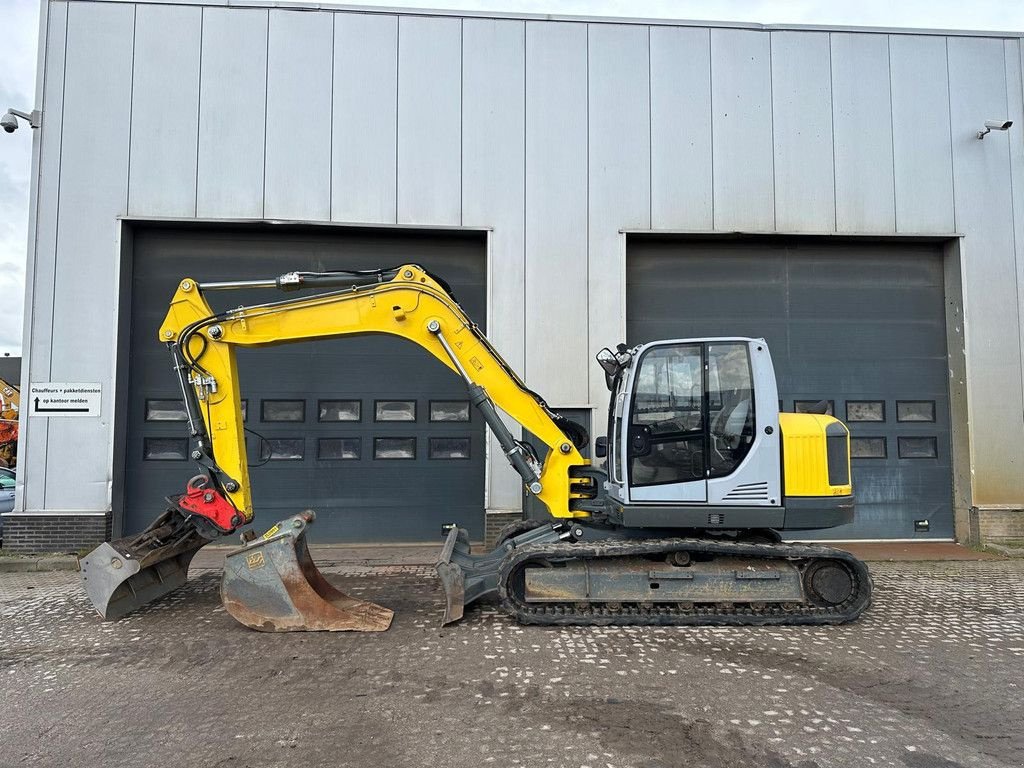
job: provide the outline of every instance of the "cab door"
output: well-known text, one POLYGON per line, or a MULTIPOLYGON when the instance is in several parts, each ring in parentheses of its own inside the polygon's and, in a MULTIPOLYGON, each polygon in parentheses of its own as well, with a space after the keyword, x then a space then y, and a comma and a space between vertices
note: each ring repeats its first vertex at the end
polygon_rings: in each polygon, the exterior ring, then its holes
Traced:
POLYGON ((626 471, 630 500, 636 502, 703 502, 707 501, 706 458, 707 446, 704 345, 700 343, 652 344, 642 350, 634 371, 628 410, 628 430, 623 447, 622 466, 626 471))

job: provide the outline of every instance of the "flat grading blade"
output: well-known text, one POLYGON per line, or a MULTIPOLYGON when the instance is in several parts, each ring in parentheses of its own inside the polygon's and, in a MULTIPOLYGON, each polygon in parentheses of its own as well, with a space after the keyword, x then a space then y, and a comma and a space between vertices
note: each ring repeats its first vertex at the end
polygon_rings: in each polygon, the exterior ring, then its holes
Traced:
POLYGON ((117 620, 145 605, 178 589, 186 582, 189 565, 196 552, 211 540, 204 537, 175 509, 169 509, 160 516, 143 533, 102 544, 79 561, 81 582, 95 609, 104 620, 117 620))
POLYGON ((264 534, 226 556, 220 595, 226 610, 243 625, 259 631, 386 631, 391 623, 394 612, 379 605, 350 597, 329 584, 313 563, 306 541, 307 526, 316 518, 311 510, 278 522, 264 534))

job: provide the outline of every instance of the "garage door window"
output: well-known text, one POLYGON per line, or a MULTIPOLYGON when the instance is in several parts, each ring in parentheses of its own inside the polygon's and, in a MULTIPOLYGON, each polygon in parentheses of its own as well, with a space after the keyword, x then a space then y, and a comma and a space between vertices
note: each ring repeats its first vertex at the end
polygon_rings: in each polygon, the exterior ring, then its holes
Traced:
POLYGON ((884 401, 846 401, 846 422, 885 422, 885 405, 884 401))
POLYGON ((467 437, 431 437, 429 443, 429 459, 470 459, 470 439, 467 437))
POLYGON ((470 410, 468 401, 430 401, 430 422, 470 422, 470 410))
POLYGON ((828 415, 834 415, 835 410, 834 405, 834 401, 830 400, 794 400, 794 411, 797 413, 822 413, 820 404, 825 403, 825 408, 824 413, 828 415))
POLYGON ((305 400, 261 400, 261 422, 303 422, 305 418, 305 400))
POLYGON ((386 460, 406 460, 415 459, 415 437, 379 437, 374 439, 374 458, 386 460))
POLYGON ((393 421, 416 422, 416 402, 413 400, 379 400, 375 402, 375 421, 382 422, 393 421))
POLYGON ((346 438, 321 438, 318 442, 318 460, 357 460, 361 458, 361 440, 357 437, 348 437, 346 438))
POLYGON ((183 401, 178 399, 146 399, 146 412, 145 417, 146 421, 187 421, 187 416, 183 401))
POLYGON ((186 460, 188 455, 188 441, 184 438, 144 438, 144 460, 186 460))
POLYGON ((899 457, 905 459, 922 459, 937 458, 937 441, 936 437, 898 437, 898 447, 899 457))
POLYGON ((897 420, 900 422, 935 422, 935 403, 932 401, 897 401, 897 420))
POLYGON ((361 422, 361 402, 357 400, 319 400, 318 405, 318 421, 323 422, 361 422))
POLYGON ((302 460, 304 456, 304 440, 300 438, 270 438, 261 441, 260 457, 262 461, 293 460, 302 460))
POLYGON ((851 458, 856 459, 885 459, 887 455, 886 441, 884 437, 875 437, 853 436, 850 438, 851 454, 851 458))

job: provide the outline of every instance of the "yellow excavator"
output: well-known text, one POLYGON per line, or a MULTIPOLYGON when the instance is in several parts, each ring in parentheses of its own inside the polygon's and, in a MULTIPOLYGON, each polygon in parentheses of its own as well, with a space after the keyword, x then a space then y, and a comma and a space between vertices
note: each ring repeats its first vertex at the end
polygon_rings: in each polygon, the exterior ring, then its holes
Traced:
MULTIPOLYGON (((527 491, 545 505, 549 519, 519 521, 503 531, 493 551, 473 554, 466 530, 450 524, 436 567, 446 597, 443 624, 461 619, 466 605, 490 596, 521 623, 559 625, 736 625, 837 624, 855 619, 870 603, 871 581, 865 565, 846 552, 818 545, 783 543, 779 532, 830 528, 853 520, 848 429, 826 413, 781 413, 770 352, 763 338, 716 338, 667 340, 601 350, 597 356, 610 392, 607 433, 593 443, 599 466, 580 454, 591 441, 584 428, 558 415, 516 375, 463 310, 444 281, 414 263, 375 271, 292 272, 269 280, 202 283, 188 277, 179 283, 158 335, 170 352, 183 396, 197 473, 144 532, 101 545, 80 562, 83 585, 101 617, 113 620, 181 586, 197 549, 254 521, 235 349, 365 334, 390 334, 416 343, 464 379, 470 396, 527 491), (215 312, 206 299, 215 292, 245 288, 320 289, 309 295, 215 312), (512 434, 499 411, 533 434, 544 447, 540 452, 512 434)), ((343 594, 328 583, 311 560, 305 536, 314 514, 306 510, 276 524, 259 537, 247 528, 241 548, 227 554, 221 592, 227 611, 246 626, 263 630, 384 630, 391 624, 391 610, 343 594)))

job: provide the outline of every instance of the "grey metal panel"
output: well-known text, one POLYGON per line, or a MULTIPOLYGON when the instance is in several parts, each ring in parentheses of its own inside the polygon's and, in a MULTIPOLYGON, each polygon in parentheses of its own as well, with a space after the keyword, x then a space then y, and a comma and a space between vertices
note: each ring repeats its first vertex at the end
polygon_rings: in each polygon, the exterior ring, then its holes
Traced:
POLYGON ((404 223, 461 224, 461 134, 462 22, 458 19, 401 16, 399 21, 398 106, 398 221, 404 223))
MULTIPOLYGON (((267 64, 267 42, 268 12, 264 10, 229 8, 204 8, 201 72, 197 201, 197 215, 201 217, 259 217, 263 216, 267 64)), ((286 121, 295 117, 280 116, 286 121)))
POLYGON ((896 214, 896 229, 901 232, 954 232, 953 197, 946 49, 946 42, 943 38, 894 35, 889 38, 890 54, 896 214))
MULTIPOLYGON (((525 295, 525 23, 514 21, 466 19, 463 30, 463 52, 462 199, 463 223, 467 226, 493 227, 488 237, 490 294, 488 304, 491 317, 502 321, 489 323, 491 340, 517 372, 524 373, 525 295)), ((519 509, 522 503, 522 485, 517 475, 509 471, 501 458, 489 464, 488 509, 519 509)), ((491 456, 501 457, 497 442, 491 437, 491 456)), ((509 425, 518 434, 519 426, 509 425)))
POLYGON ((886 233, 895 231, 895 214, 890 85, 887 37, 867 34, 831 33, 831 45, 836 207, 836 229, 841 232, 875 232, 886 233))
POLYGON ((1019 328, 1010 167, 1010 141, 1020 142, 1020 133, 994 131, 979 141, 975 135, 986 119, 1004 119, 1007 109, 1004 48, 999 40, 956 38, 948 41, 954 185, 957 226, 968 234, 962 243, 963 283, 967 316, 966 331, 975 505, 1018 504, 1024 493, 1024 453, 1006 447, 1024 444, 1024 424, 1020 418, 1022 407, 1020 342, 1018 333, 1007 333, 1008 324, 1019 328))
POLYGON ((827 33, 795 32, 771 32, 772 110, 773 114, 776 227, 780 230, 826 232, 835 229, 835 196, 831 94, 830 38, 827 33))
MULTIPOLYGON (((116 283, 107 276, 117 257, 118 217, 126 212, 133 41, 135 6, 97 3, 71 3, 68 8, 60 177, 52 336, 51 381, 107 382, 106 395, 110 394, 109 378, 112 368, 113 308, 116 304, 116 283)), ((113 397, 103 397, 101 417, 84 419, 49 419, 45 507, 52 509, 101 511, 108 507, 109 448, 113 397)))
POLYGON ((587 293, 579 288, 587 269, 588 212, 587 207, 587 27, 581 24, 529 22, 526 26, 526 378, 553 406, 576 405, 587 402, 589 357, 587 293), (551 343, 554 338, 576 340, 572 344, 551 343))
POLYGON ((398 18, 391 16, 340 13, 335 15, 332 169, 332 203, 331 218, 336 221, 394 223, 397 215, 397 116, 398 18))
POLYGON ((202 24, 202 9, 184 6, 140 4, 137 9, 132 95, 131 138, 128 212, 133 215, 178 216, 194 216, 196 208, 197 134, 199 106, 199 79, 202 24))
POLYGON ((269 218, 315 220, 329 220, 331 211, 332 61, 334 41, 333 14, 323 12, 311 13, 274 9, 269 16, 267 79, 266 159, 264 215, 269 218))
MULTIPOLYGON (((618 313, 607 312, 602 309, 620 303, 625 272, 624 236, 619 228, 649 228, 651 223, 651 193, 649 41, 647 28, 633 26, 596 25, 589 28, 588 58, 589 188, 588 220, 589 258, 587 274, 589 317, 589 339, 598 347, 618 344, 625 334, 624 318, 618 313)), ((589 392, 586 402, 602 402, 607 391, 603 374, 588 353, 589 392)))
POLYGON ((767 32, 713 28, 711 32, 712 105, 713 113, 714 212, 715 230, 773 230, 775 225, 774 198, 770 38, 767 32))
POLYGON ((713 229, 710 29, 656 26, 650 28, 651 192, 651 227, 658 229, 682 229, 709 230, 713 229))
POLYGON ((837 416, 844 419, 847 400, 884 400, 886 419, 883 423, 849 423, 853 436, 882 436, 888 443, 888 458, 853 460, 853 483, 858 506, 855 524, 813 534, 815 538, 913 537, 913 520, 930 519, 930 538, 953 535, 950 429, 942 247, 934 244, 837 243, 825 240, 774 239, 769 241, 679 241, 638 238, 630 241, 627 284, 628 344, 652 339, 721 336, 764 336, 771 351, 784 410, 792 412, 795 400, 833 400, 837 416), (936 436, 940 456, 935 459, 899 459, 897 445, 899 436, 936 436), (936 423, 896 422, 896 400, 929 400, 935 403, 936 423))
MULTIPOLYGON (((29 236, 36 238, 33 256, 26 273, 27 298, 24 346, 28 350, 23 385, 31 381, 49 380, 52 348, 52 328, 62 131, 60 119, 52 119, 39 128, 39 172, 36 190, 36 231, 29 236)), ((15 500, 23 510, 39 510, 45 507, 45 481, 47 470, 47 427, 49 419, 32 417, 28 408, 23 411, 19 444, 19 460, 23 467, 33 466, 33 472, 20 472, 18 479, 21 497, 15 500)), ((68 4, 64 2, 54 2, 49 5, 47 21, 44 84, 41 106, 45 115, 60 115, 63 109, 65 66, 65 50, 68 4)))
MULTIPOLYGON (((1016 282, 1018 302, 1018 346, 1024 351, 1024 140, 1009 140, 1012 202, 1013 206, 1014 250, 1016 265, 1016 282)), ((1024 127, 1024 65, 1024 54, 1019 40, 1006 40, 1004 44, 1004 53, 1007 94, 1007 118, 1013 120, 1014 126, 1024 127)), ((1022 354, 1021 365, 1021 379, 1024 383, 1024 354, 1022 354)))
MULTIPOLYGON (((304 450, 303 460, 272 460, 250 470, 258 531, 306 507, 318 512, 311 534, 318 542, 391 541, 434 541, 446 522, 467 526, 474 540, 483 538, 484 466, 484 423, 471 407, 470 422, 429 422, 430 400, 469 400, 464 382, 419 347, 403 339, 374 335, 238 350, 237 359, 242 396, 247 399, 248 427, 268 439, 300 439, 304 450), (391 461, 372 458, 374 437, 416 437, 416 459, 391 461), (301 399, 305 404, 303 422, 262 422, 261 401, 268 399, 301 399), (359 399, 362 405, 360 422, 319 422, 319 399, 359 399), (316 456, 319 438, 360 438, 362 456, 357 460, 321 460, 316 456), (374 403, 378 399, 417 400, 415 422, 375 422, 374 403), (429 458, 430 437, 469 437, 471 457, 466 460, 429 458)), ((484 238, 479 234, 441 232, 429 233, 251 225, 247 226, 139 227, 134 238, 129 426, 125 445, 118 446, 117 460, 126 462, 125 532, 137 531, 163 508, 166 493, 179 493, 195 468, 188 462, 143 460, 145 438, 185 438, 185 423, 145 420, 146 398, 180 400, 165 349, 156 336, 175 283, 186 273, 200 280, 245 279, 278 274, 294 269, 321 269, 328 253, 331 267, 364 269, 413 259, 446 278, 468 315, 482 321, 486 314, 484 238)), ((209 297, 215 308, 282 298, 277 291, 239 291, 209 297)), ((259 439, 249 436, 249 464, 258 464, 259 439)))

